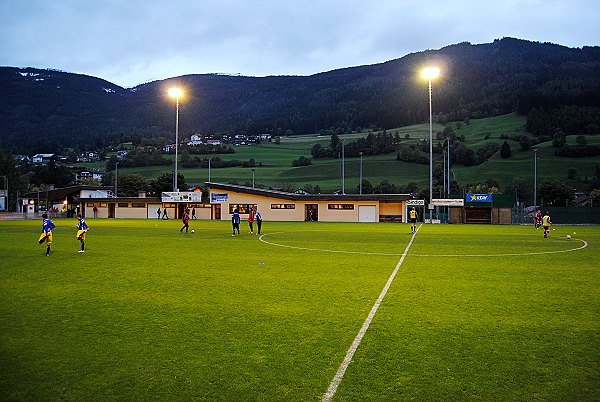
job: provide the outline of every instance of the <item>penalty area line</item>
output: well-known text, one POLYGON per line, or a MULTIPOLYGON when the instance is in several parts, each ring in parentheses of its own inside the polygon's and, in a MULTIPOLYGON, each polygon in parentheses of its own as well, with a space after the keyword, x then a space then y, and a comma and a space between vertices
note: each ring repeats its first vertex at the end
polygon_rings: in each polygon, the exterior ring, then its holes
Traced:
POLYGON ((342 380, 349 365, 352 361, 354 355, 369 327, 379 307, 387 293, 397 273, 402 265, 415 238, 415 237, 422 225, 422 223, 412 236, 410 241, 406 247, 400 259, 379 296, 376 301, 346 354, 333 379, 330 384, 326 393, 322 396, 322 401, 330 401, 334 396, 342 380))

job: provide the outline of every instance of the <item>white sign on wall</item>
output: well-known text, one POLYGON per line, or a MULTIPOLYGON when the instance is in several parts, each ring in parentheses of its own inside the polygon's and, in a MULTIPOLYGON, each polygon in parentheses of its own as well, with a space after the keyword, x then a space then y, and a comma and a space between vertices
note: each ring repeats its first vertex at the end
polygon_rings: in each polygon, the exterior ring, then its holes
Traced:
POLYGON ((162 202, 174 202, 199 203, 201 202, 202 194, 201 192, 162 192, 161 195, 162 202))
POLYGON ((408 206, 425 206, 425 200, 410 200, 405 204, 408 206))
POLYGON ((464 206, 464 199, 432 199, 430 205, 439 206, 464 206))

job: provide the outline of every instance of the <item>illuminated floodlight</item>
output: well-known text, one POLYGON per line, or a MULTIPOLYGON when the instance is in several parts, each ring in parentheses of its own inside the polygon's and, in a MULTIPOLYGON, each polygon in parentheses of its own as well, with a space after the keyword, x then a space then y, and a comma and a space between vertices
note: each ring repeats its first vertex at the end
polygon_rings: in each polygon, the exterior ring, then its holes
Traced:
POLYGON ((433 79, 437 78, 440 74, 440 69, 436 67, 428 67, 430 68, 425 68, 422 72, 422 77, 426 79, 433 79))
POLYGON ((173 97, 174 98, 178 98, 182 96, 182 90, 179 88, 170 88, 168 91, 169 96, 173 97))

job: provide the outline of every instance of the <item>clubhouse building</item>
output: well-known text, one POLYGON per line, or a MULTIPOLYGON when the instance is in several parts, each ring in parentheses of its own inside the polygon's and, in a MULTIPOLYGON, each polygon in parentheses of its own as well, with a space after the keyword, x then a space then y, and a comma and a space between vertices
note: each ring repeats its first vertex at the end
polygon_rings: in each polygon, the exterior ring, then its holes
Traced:
MULTIPOLYGON (((143 192, 137 197, 115 197, 111 187, 93 186, 76 186, 27 194, 21 200, 22 212, 32 217, 41 211, 48 211, 54 217, 74 217, 77 212, 88 218, 124 218, 155 219, 159 218, 180 219, 186 207, 194 211, 196 219, 228 221, 236 208, 244 220, 251 208, 258 210, 266 221, 374 222, 407 222, 408 210, 413 207, 417 208, 420 217, 424 217, 425 205, 424 200, 416 200, 409 194, 349 194, 345 195, 294 193, 236 185, 206 182, 207 193, 200 191, 172 193, 163 192, 160 197, 148 197, 143 192)), ((447 218, 450 223, 476 223, 511 224, 512 196, 490 196, 484 200, 470 202, 468 198, 458 205, 447 207, 447 218)))

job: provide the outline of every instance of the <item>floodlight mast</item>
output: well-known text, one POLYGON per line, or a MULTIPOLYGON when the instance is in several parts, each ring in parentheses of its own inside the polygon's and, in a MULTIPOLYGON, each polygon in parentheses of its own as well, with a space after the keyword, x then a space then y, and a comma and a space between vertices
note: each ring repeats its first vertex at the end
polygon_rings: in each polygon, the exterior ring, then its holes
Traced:
MULTIPOLYGON (((432 132, 432 79, 439 77, 440 72, 439 68, 434 67, 430 67, 426 68, 422 71, 422 77, 428 80, 429 88, 429 140, 430 162, 429 192, 429 202, 431 206, 433 191, 433 152, 432 143, 433 139, 432 132)), ((433 223, 432 215, 430 211, 430 223, 433 223)))
POLYGON ((174 171, 173 192, 178 191, 178 182, 177 184, 178 179, 177 174, 178 176, 178 142, 179 120, 179 99, 182 95, 182 90, 179 88, 170 88, 168 91, 169 96, 176 98, 176 116, 175 139, 175 166, 174 171))

